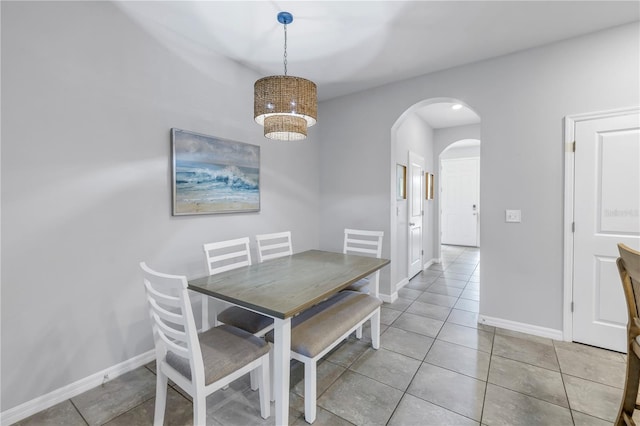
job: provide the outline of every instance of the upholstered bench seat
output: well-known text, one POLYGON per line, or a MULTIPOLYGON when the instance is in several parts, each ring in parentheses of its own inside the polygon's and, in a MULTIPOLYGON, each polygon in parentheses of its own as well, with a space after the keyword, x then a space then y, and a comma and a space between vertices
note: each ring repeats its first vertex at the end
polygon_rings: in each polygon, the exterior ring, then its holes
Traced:
POLYGON ((219 322, 239 328, 259 336, 261 331, 265 331, 273 328, 274 319, 249 310, 237 306, 233 306, 224 310, 218 314, 217 318, 219 322))
MULTIPOLYGON (((367 320, 371 320, 371 329, 372 345, 375 349, 379 349, 380 329, 380 307, 382 303, 379 299, 364 293, 351 291, 343 291, 294 317, 291 324, 291 358, 305 363, 305 389, 304 393, 305 405, 305 420, 312 424, 316 416, 316 373, 317 361, 364 324, 367 320)), ((273 342, 274 334, 273 330, 264 335, 267 341, 273 342)))
MULTIPOLYGON (((316 356, 339 339, 346 333, 354 329, 355 325, 360 322, 377 309, 383 303, 378 299, 363 293, 343 291, 300 314, 292 320, 291 337, 291 351, 312 358, 316 356)), ((273 342, 274 334, 273 330, 264 335, 268 342, 273 342)))

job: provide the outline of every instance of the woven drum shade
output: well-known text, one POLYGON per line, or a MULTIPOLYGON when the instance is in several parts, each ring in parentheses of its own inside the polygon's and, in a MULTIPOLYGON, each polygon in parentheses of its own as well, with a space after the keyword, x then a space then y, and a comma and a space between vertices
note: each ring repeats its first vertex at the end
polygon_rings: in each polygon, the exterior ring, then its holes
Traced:
POLYGON ((264 136, 271 139, 286 140, 300 140, 306 137, 306 129, 316 123, 317 117, 317 91, 315 83, 307 79, 291 76, 279 75, 262 78, 255 82, 254 89, 254 118, 257 123, 264 126, 264 136))

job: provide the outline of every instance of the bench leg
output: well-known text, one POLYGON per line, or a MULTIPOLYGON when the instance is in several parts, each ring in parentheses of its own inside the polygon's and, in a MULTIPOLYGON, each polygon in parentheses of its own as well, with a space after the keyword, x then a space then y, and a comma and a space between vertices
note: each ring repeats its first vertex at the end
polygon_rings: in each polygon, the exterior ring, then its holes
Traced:
POLYGON ((304 375, 305 389, 304 393, 305 413, 305 419, 307 423, 314 423, 316 416, 316 393, 317 385, 316 387, 317 373, 317 364, 315 360, 310 359, 305 361, 305 371, 304 375))
POLYGON ((362 326, 361 326, 356 329, 356 337, 359 341, 362 338, 363 328, 362 326))
POLYGON ((375 349, 379 349, 380 343, 380 317, 381 313, 380 308, 377 308, 376 313, 372 316, 370 321, 371 327, 371 331, 372 347, 375 349))

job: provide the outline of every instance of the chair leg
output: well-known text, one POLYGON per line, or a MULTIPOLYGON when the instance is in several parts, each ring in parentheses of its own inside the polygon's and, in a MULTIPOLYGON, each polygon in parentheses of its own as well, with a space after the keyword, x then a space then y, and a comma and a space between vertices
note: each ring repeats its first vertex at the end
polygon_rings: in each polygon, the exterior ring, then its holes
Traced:
POLYGON ((193 398, 193 408, 194 412, 193 421, 194 426, 206 426, 206 396, 204 392, 196 390, 196 394, 193 398))
POLYGON ((154 415, 154 426, 162 426, 164 422, 164 417, 166 406, 167 392, 168 382, 168 378, 162 371, 159 365, 156 365, 157 376, 156 385, 156 395, 154 415))
POLYGON ((628 345, 627 358, 627 365, 625 383, 622 400, 618 415, 615 424, 617 426, 621 426, 626 424, 624 417, 625 413, 631 420, 636 405, 636 401, 638 394, 638 389, 640 381, 640 359, 633 350, 632 344, 628 345))
POLYGON ((257 372, 259 384, 259 394, 260 402, 261 418, 267 419, 270 415, 270 382, 269 359, 263 357, 261 365, 257 372))
POLYGON ((379 349, 380 345, 380 319, 381 313, 380 308, 377 308, 376 313, 370 318, 371 331, 372 347, 375 349, 379 349))
POLYGON ((305 368, 304 378, 305 388, 304 394, 305 414, 305 420, 310 424, 314 422, 316 418, 316 410, 317 368, 317 364, 315 360, 309 359, 304 362, 305 368))
POLYGON ((271 401, 275 401, 275 379, 273 376, 275 371, 274 358, 274 346, 270 344, 269 359, 270 385, 269 384, 270 390, 270 397, 271 401))
POLYGON ((256 371, 255 369, 250 372, 250 387, 252 391, 256 391, 259 387, 259 377, 256 377, 256 371))

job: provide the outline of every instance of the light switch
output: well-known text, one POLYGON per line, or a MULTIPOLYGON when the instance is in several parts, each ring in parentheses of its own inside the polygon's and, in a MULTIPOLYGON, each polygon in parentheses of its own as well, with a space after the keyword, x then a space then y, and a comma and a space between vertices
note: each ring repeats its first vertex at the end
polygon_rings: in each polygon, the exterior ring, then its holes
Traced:
POLYGON ((521 210, 506 210, 506 222, 518 223, 521 222, 521 210))

